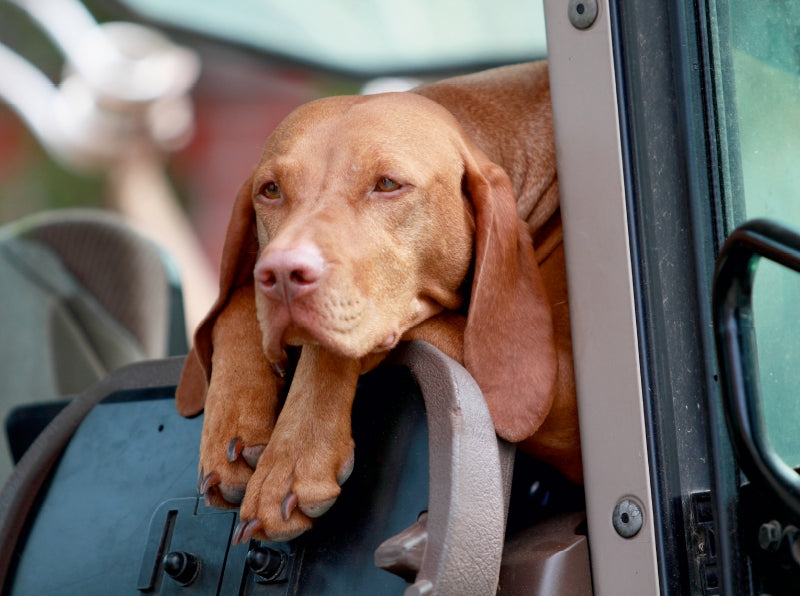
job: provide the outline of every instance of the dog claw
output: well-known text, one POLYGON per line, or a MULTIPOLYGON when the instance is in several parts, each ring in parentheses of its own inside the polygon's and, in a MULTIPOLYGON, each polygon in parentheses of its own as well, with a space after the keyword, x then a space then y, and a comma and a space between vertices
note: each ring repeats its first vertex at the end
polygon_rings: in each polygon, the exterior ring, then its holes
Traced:
POLYGON ((212 472, 204 478, 200 486, 199 490, 200 494, 206 495, 208 493, 209 489, 219 484, 220 484, 221 480, 218 474, 212 472))
POLYGON ((288 521, 293 511, 298 505, 298 499, 297 495, 291 492, 286 495, 283 501, 281 507, 281 514, 284 521, 288 521))
POLYGON ((275 375, 280 378, 285 378, 286 372, 286 360, 279 362, 271 362, 271 367, 275 375))
POLYGON ((233 463, 240 458, 250 467, 255 469, 259 458, 261 454, 265 449, 265 445, 255 445, 245 447, 245 442, 239 437, 235 437, 229 444, 227 450, 227 457, 229 462, 233 463))
POLYGON ((235 437, 229 444, 227 449, 227 453, 228 461, 232 463, 236 461, 242 452, 244 448, 244 444, 243 440, 239 437, 235 437))
POLYGON ((248 541, 254 534, 263 528, 259 520, 247 520, 241 519, 237 525, 232 538, 232 543, 234 546, 238 544, 243 544, 248 541))

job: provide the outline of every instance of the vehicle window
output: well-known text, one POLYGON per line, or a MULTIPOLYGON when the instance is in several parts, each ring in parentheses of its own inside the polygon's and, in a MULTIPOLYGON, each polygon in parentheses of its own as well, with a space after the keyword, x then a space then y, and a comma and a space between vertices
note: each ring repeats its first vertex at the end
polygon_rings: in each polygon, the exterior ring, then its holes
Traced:
MULTIPOLYGON (((800 4, 793 0, 774 0, 767 2, 736 0, 730 4, 730 26, 735 104, 735 116, 728 123, 730 130, 737 130, 741 171, 741 191, 746 219, 767 217, 800 230, 800 84, 800 4)), ((758 266, 753 299, 761 384, 770 441, 789 465, 800 466, 800 437, 797 432, 800 412, 800 276, 762 259, 758 266)))

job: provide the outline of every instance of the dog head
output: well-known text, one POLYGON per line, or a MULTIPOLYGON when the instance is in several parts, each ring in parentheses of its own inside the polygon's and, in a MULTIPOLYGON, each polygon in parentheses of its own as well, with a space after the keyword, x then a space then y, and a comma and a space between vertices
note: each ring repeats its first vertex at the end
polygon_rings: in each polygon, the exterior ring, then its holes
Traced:
POLYGON ((404 332, 445 308, 457 309, 462 301, 460 289, 470 267, 473 230, 471 210, 461 191, 463 165, 452 128, 443 123, 448 114, 435 103, 406 94, 375 97, 334 97, 305 105, 283 122, 268 140, 260 163, 253 175, 249 196, 254 213, 260 252, 254 268, 259 318, 264 337, 265 352, 270 360, 281 359, 284 346, 313 342, 342 355, 356 359, 393 348, 404 332))
MULTIPOLYGON (((373 96, 332 97, 301 106, 281 123, 268 140, 258 165, 237 196, 222 258, 220 297, 196 333, 194 348, 207 378, 210 374, 211 330, 232 291, 245 284, 255 284, 257 310, 267 359, 280 363, 286 346, 315 343, 347 357, 362 358, 392 349, 407 330, 445 309, 466 309, 465 364, 483 390, 500 434, 512 440, 526 438, 549 411, 549 397, 557 372, 550 310, 539 274, 527 225, 518 218, 510 179, 471 142, 452 115, 439 104, 415 94, 398 93, 373 96), (524 409, 503 405, 511 396, 524 395, 536 392, 535 399, 518 398, 524 409)), ((202 399, 185 399, 177 405, 184 414, 202 408, 202 399)))

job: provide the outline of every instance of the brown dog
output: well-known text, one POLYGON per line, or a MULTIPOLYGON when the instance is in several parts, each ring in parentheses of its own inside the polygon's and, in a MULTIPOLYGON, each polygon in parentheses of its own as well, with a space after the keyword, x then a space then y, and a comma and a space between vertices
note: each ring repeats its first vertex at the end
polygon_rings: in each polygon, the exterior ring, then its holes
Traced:
POLYGON ((402 339, 426 339, 466 366, 483 391, 498 434, 580 481, 581 469, 547 71, 544 63, 532 63, 442 81, 406 93, 326 98, 297 108, 269 137, 258 166, 239 191, 223 250, 219 299, 197 331, 176 396, 178 411, 187 416, 206 409, 200 449, 200 490, 214 506, 242 506, 235 542, 254 535, 288 541, 312 526, 310 521, 330 508, 352 468, 351 408, 359 374, 376 367, 402 339), (293 379, 283 402, 286 346, 302 346, 293 379))

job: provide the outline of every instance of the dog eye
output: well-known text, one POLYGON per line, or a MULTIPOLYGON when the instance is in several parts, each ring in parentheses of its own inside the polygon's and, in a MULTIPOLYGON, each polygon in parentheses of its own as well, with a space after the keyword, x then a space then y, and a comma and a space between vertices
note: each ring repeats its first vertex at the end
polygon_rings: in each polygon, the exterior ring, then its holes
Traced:
POLYGON ((279 199, 281 196, 281 191, 279 186, 274 182, 270 181, 263 185, 258 193, 268 199, 279 199))
POLYGON ((393 180, 387 177, 385 177, 378 180, 376 184, 376 190, 383 192, 392 192, 400 188, 400 184, 393 180))

